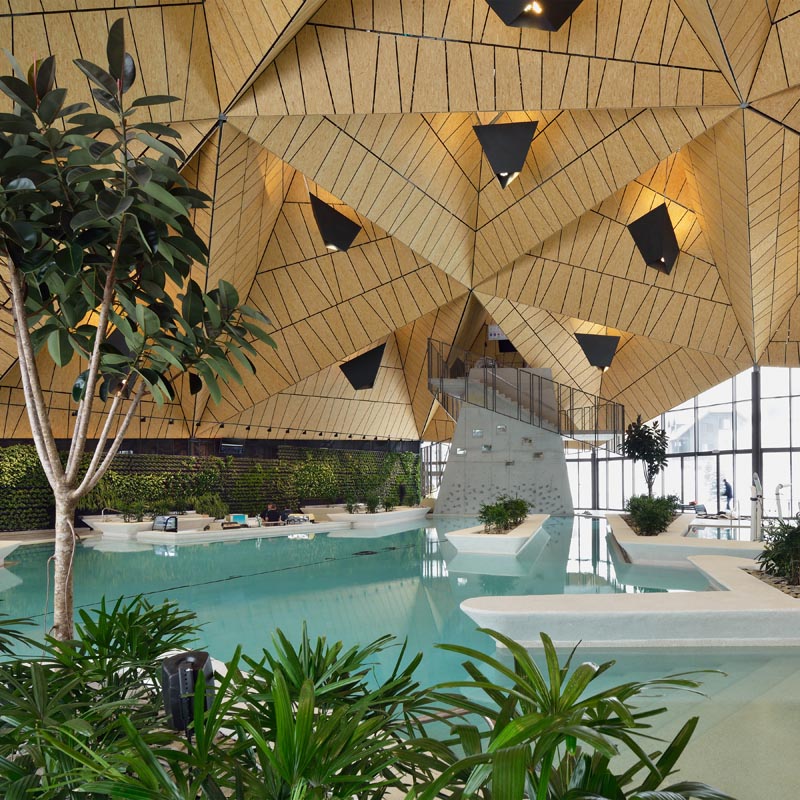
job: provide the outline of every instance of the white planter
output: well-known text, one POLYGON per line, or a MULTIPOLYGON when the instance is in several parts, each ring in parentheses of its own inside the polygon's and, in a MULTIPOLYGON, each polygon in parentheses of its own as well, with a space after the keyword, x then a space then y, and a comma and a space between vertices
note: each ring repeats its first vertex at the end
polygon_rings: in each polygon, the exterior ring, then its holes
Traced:
POLYGON ((141 522, 124 522, 118 517, 113 517, 107 516, 104 521, 99 515, 95 517, 82 517, 83 521, 93 530, 109 538, 128 539, 135 539, 137 533, 143 531, 148 530, 152 528, 152 520, 145 520, 141 522))
POLYGON ((301 507, 301 513, 308 515, 312 515, 316 522, 320 522, 329 521, 331 513, 346 513, 346 507, 342 504, 334 505, 308 505, 301 507))
POLYGON ((415 507, 413 508, 402 508, 388 512, 379 512, 374 514, 362 513, 352 514, 346 513, 329 513, 327 518, 331 521, 350 523, 354 529, 374 528, 386 525, 395 525, 399 523, 422 521, 431 509, 424 507, 415 507))
POLYGON ((516 556, 532 537, 541 527, 549 515, 537 514, 528 516, 521 525, 505 534, 493 534, 485 533, 482 525, 447 533, 445 535, 449 542, 461 553, 472 553, 516 556))

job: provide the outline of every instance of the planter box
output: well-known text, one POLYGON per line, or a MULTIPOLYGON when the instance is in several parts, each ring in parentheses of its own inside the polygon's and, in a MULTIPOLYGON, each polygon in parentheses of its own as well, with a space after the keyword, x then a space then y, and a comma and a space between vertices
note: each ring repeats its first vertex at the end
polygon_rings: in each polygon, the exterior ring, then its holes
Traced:
POLYGON ((482 525, 447 533, 445 535, 449 542, 461 553, 472 553, 516 556, 538 530, 550 515, 537 514, 528 516, 521 525, 505 534, 493 534, 485 533, 482 525))
POLYGON ((329 514, 346 513, 346 508, 344 504, 337 504, 335 505, 305 505, 300 509, 303 514, 314 516, 313 517, 316 522, 323 522, 332 519, 329 514))
POLYGON ((379 512, 374 514, 362 513, 353 514, 345 513, 329 513, 327 518, 331 521, 350 523, 354 529, 374 528, 386 525, 409 522, 421 522, 431 510, 427 507, 401 508, 388 512, 379 512))
POLYGON ((82 519, 91 529, 101 534, 110 538, 127 539, 135 539, 137 533, 143 531, 152 529, 153 524, 152 520, 145 520, 141 522, 123 522, 118 516, 106 516, 105 520, 100 516, 81 517, 82 519))
MULTIPOLYGON (((152 530, 153 520, 144 520, 140 522, 123 522, 119 516, 106 516, 105 520, 100 516, 87 516, 81 518, 90 528, 108 538, 123 539, 135 539, 138 533, 152 530)), ((177 515, 179 531, 194 530, 202 529, 213 521, 211 517, 204 515, 191 514, 177 515)))

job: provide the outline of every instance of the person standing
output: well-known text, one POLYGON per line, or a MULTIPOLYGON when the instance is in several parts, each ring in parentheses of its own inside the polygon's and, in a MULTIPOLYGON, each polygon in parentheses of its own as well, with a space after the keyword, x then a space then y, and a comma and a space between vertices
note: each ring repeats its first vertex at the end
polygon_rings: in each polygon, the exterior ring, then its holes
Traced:
POLYGON ((731 507, 731 502, 733 495, 732 487, 731 486, 727 479, 723 479, 723 489, 722 494, 726 500, 726 511, 729 511, 731 507))

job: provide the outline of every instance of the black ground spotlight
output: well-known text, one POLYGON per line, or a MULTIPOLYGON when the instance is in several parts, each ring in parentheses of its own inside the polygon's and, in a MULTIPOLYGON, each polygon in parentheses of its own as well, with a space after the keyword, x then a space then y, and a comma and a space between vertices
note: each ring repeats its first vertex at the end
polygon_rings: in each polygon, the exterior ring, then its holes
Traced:
POLYGON ((162 662, 162 695, 169 726, 174 730, 187 732, 194 718, 194 695, 199 673, 203 673, 205 686, 205 697, 204 708, 207 712, 214 698, 214 677, 212 661, 207 651, 187 651, 165 658, 162 662))
POLYGON ((538 122, 518 122, 473 126, 474 130, 488 161, 502 188, 505 189, 519 174, 524 166, 526 157, 538 124, 538 122))
POLYGON ((619 341, 620 337, 611 335, 591 334, 576 333, 576 338, 588 360, 591 365, 600 369, 604 372, 611 366, 619 341))
POLYGON ((579 6, 583 0, 487 0, 488 5, 501 19, 507 26, 533 28, 551 32, 558 31, 579 6))
POLYGON ((362 228, 346 216, 311 193, 309 193, 313 213, 324 243, 327 249, 333 252, 340 251, 347 251, 362 228))
POLYGON ((633 238, 647 265, 657 269, 669 275, 680 252, 679 247, 669 215, 666 204, 662 203, 627 226, 633 238))

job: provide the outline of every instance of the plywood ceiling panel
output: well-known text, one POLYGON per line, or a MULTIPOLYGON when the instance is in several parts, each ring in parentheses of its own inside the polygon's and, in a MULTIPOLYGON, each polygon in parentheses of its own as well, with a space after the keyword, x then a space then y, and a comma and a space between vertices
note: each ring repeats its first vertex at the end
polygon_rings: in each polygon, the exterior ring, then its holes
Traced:
MULTIPOLYGON (((195 225, 211 246, 210 268, 194 272, 203 285, 228 279, 248 302, 270 316, 277 350, 258 344, 257 374, 225 389, 221 405, 182 392, 175 407, 144 413, 142 435, 224 431, 295 429, 291 419, 346 435, 410 437, 447 435, 451 425, 427 387, 426 341, 431 336, 462 345, 479 344, 488 320, 500 323, 529 364, 551 368, 560 381, 629 403, 632 412, 661 410, 750 362, 797 364, 800 357, 798 230, 800 223, 800 61, 795 57, 800 21, 798 0, 650 0, 585 0, 558 33, 505 27, 482 0, 457 5, 444 0, 254 0, 109 0, 1 0, 0 43, 26 62, 50 50, 59 56, 59 81, 73 86, 75 99, 89 98, 87 83, 68 63, 77 56, 103 63, 105 32, 115 18, 125 18, 139 77, 130 99, 144 92, 175 94, 181 100, 153 108, 153 119, 175 122, 188 156, 184 177, 213 196, 212 206, 195 214, 195 225), (501 190, 472 126, 535 120, 539 126, 520 176, 501 190), (645 267, 625 227, 664 201, 681 250, 669 277, 645 267), (370 397, 352 396, 341 382, 337 364, 383 341, 390 356, 370 397), (363 228, 348 252, 328 253, 311 214, 308 193, 313 192, 363 228), (574 334, 609 329, 623 337, 619 354, 604 377, 588 365, 574 334)), ((15 372, 13 330, 7 317, 0 318, 0 405, 5 398, 5 436, 27 435, 15 372)), ((47 372, 59 426, 69 432, 71 370, 58 374, 47 372)))

